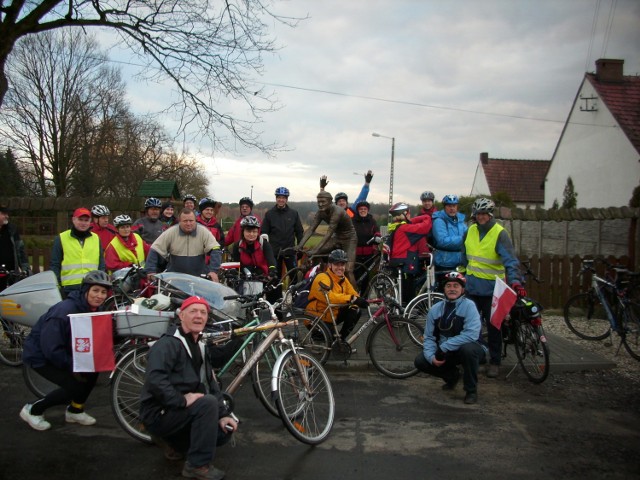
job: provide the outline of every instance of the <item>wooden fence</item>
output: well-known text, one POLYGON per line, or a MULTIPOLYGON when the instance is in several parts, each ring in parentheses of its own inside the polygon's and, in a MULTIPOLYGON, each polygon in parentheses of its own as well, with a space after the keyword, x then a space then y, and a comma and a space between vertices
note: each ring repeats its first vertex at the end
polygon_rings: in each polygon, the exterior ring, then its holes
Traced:
MULTIPOLYGON (((556 309, 561 308, 570 296, 587 290, 590 286, 591 276, 587 275, 579 276, 583 258, 577 255, 572 257, 556 255, 540 257, 536 255, 530 257, 521 257, 520 261, 529 261, 532 270, 542 282, 537 284, 532 278, 527 279, 526 288, 529 296, 536 299, 547 309, 556 309)), ((49 268, 51 253, 50 249, 36 248, 27 248, 26 253, 31 259, 33 273, 38 273, 49 268)), ((608 263, 629 267, 629 257, 606 257, 608 263)), ((595 266, 599 275, 604 274, 604 264, 596 262, 595 266)))

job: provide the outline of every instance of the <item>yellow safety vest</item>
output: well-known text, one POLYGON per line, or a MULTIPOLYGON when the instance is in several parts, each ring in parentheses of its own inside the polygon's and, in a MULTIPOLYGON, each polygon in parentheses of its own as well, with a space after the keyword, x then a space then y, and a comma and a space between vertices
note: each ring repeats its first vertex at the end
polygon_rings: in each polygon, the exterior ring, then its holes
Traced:
POLYGON ((465 242, 465 249, 468 262, 466 269, 467 275, 472 275, 478 278, 492 280, 497 276, 503 280, 505 277, 505 269, 501 258, 496 251, 496 246, 500 233, 505 229, 501 226, 497 222, 480 241, 478 226, 474 224, 469 228, 465 242))
POLYGON ((84 243, 81 245, 77 238, 71 236, 71 230, 67 230, 59 235, 63 252, 60 277, 62 286, 79 285, 87 272, 98 269, 100 260, 100 241, 99 236, 93 233, 88 237, 84 239, 84 243))
POLYGON ((137 241, 135 252, 135 254, 123 244, 119 236, 114 237, 110 243, 116 252, 119 258, 123 262, 130 262, 133 264, 138 264, 143 267, 145 263, 145 257, 143 241, 137 233, 131 233, 137 241))

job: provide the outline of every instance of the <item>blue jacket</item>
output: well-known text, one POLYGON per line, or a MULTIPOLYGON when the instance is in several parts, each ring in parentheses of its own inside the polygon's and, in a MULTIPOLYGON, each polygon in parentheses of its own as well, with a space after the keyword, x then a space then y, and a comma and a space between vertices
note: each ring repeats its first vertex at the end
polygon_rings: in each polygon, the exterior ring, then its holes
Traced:
POLYGON ((463 241, 468 228, 464 222, 466 217, 461 213, 458 213, 453 217, 448 216, 445 211, 435 211, 432 216, 433 221, 431 234, 433 238, 435 250, 434 257, 435 266, 444 269, 454 270, 457 266, 462 264, 462 253, 463 241))
POLYGON ((68 314, 85 313, 91 311, 86 299, 87 288, 70 292, 66 299, 52 306, 37 322, 24 342, 23 351, 23 363, 35 368, 50 364, 62 370, 72 371, 73 365, 71 338, 71 328, 68 314))
POLYGON ((369 184, 365 183, 362 188, 356 200, 347 207, 353 214, 355 216, 357 216, 357 211, 356 207, 359 202, 364 201, 367 199, 370 188, 369 184))
POLYGON ((482 345, 480 341, 481 329, 481 323, 478 311, 474 302, 463 296, 452 302, 447 300, 436 303, 428 312, 423 345, 423 354, 426 360, 431 364, 439 346, 444 353, 448 352, 457 351, 462 345, 473 342, 477 342, 482 345), (449 337, 445 331, 440 330, 438 342, 434 333, 434 329, 437 321, 442 317, 446 305, 452 303, 456 304, 453 314, 455 318, 454 322, 461 323, 460 331, 449 337))
MULTIPOLYGON (((506 281, 510 286, 514 283, 522 283, 522 277, 519 268, 520 262, 516 255, 514 247, 507 231, 503 230, 499 235, 496 244, 495 251, 500 256, 505 269, 506 281)), ((495 280, 482 279, 471 275, 467 275, 466 294, 480 296, 492 296, 495 284, 495 280)), ((486 225, 478 225, 478 229, 481 240, 496 223, 495 219, 491 219, 486 225)), ((467 266, 468 262, 463 239, 462 254, 462 265, 467 266)), ((468 233, 467 231, 465 234, 465 240, 468 233)))

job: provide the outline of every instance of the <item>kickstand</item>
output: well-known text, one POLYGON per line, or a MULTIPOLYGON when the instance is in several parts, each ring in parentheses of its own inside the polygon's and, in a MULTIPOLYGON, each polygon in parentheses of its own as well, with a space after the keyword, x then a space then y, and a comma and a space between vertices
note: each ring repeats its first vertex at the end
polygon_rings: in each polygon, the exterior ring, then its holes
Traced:
POLYGON ((516 362, 512 368, 507 374, 505 377, 505 379, 509 377, 517 368, 519 364, 516 362))

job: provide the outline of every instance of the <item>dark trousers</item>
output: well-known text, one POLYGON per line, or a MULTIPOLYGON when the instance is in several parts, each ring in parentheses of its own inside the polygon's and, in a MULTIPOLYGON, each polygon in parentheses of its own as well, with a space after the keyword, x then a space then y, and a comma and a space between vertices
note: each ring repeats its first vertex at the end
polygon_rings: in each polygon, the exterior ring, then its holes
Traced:
POLYGON ((219 406, 217 397, 213 395, 205 395, 186 408, 168 409, 151 424, 145 425, 151 434, 161 437, 178 452, 186 453, 186 459, 192 466, 199 467, 211 463, 215 456, 216 447, 223 445, 229 441, 232 435, 221 430, 218 425, 219 415, 219 406))
POLYGON ((457 365, 462 365, 463 371, 463 380, 464 390, 468 392, 477 392, 478 370, 480 359, 484 354, 484 350, 481 345, 475 342, 471 342, 462 345, 457 351, 447 352, 445 364, 440 367, 436 367, 427 361, 422 352, 417 356, 414 362, 417 369, 425 373, 441 378, 447 383, 454 383, 458 378, 459 373, 457 369, 457 365))
POLYGON ((342 324, 342 327, 340 331, 340 336, 342 340, 346 340, 347 336, 351 333, 358 321, 361 315, 360 309, 354 306, 355 307, 351 307, 341 308, 336 318, 336 324, 342 324))
POLYGON ((492 296, 485 296, 467 295, 467 298, 471 299, 475 304, 486 327, 488 335, 487 341, 488 343, 490 358, 490 364, 499 365, 501 364, 502 346, 502 335, 501 330, 494 327, 490 322, 492 296))
POLYGON ((34 368, 37 373, 46 379, 60 387, 34 403, 31 409, 31 414, 36 415, 42 415, 44 411, 53 406, 62 405, 67 405, 73 402, 79 404, 84 404, 95 386, 99 373, 75 373, 65 370, 60 369, 52 365, 48 364, 42 367, 34 368))

